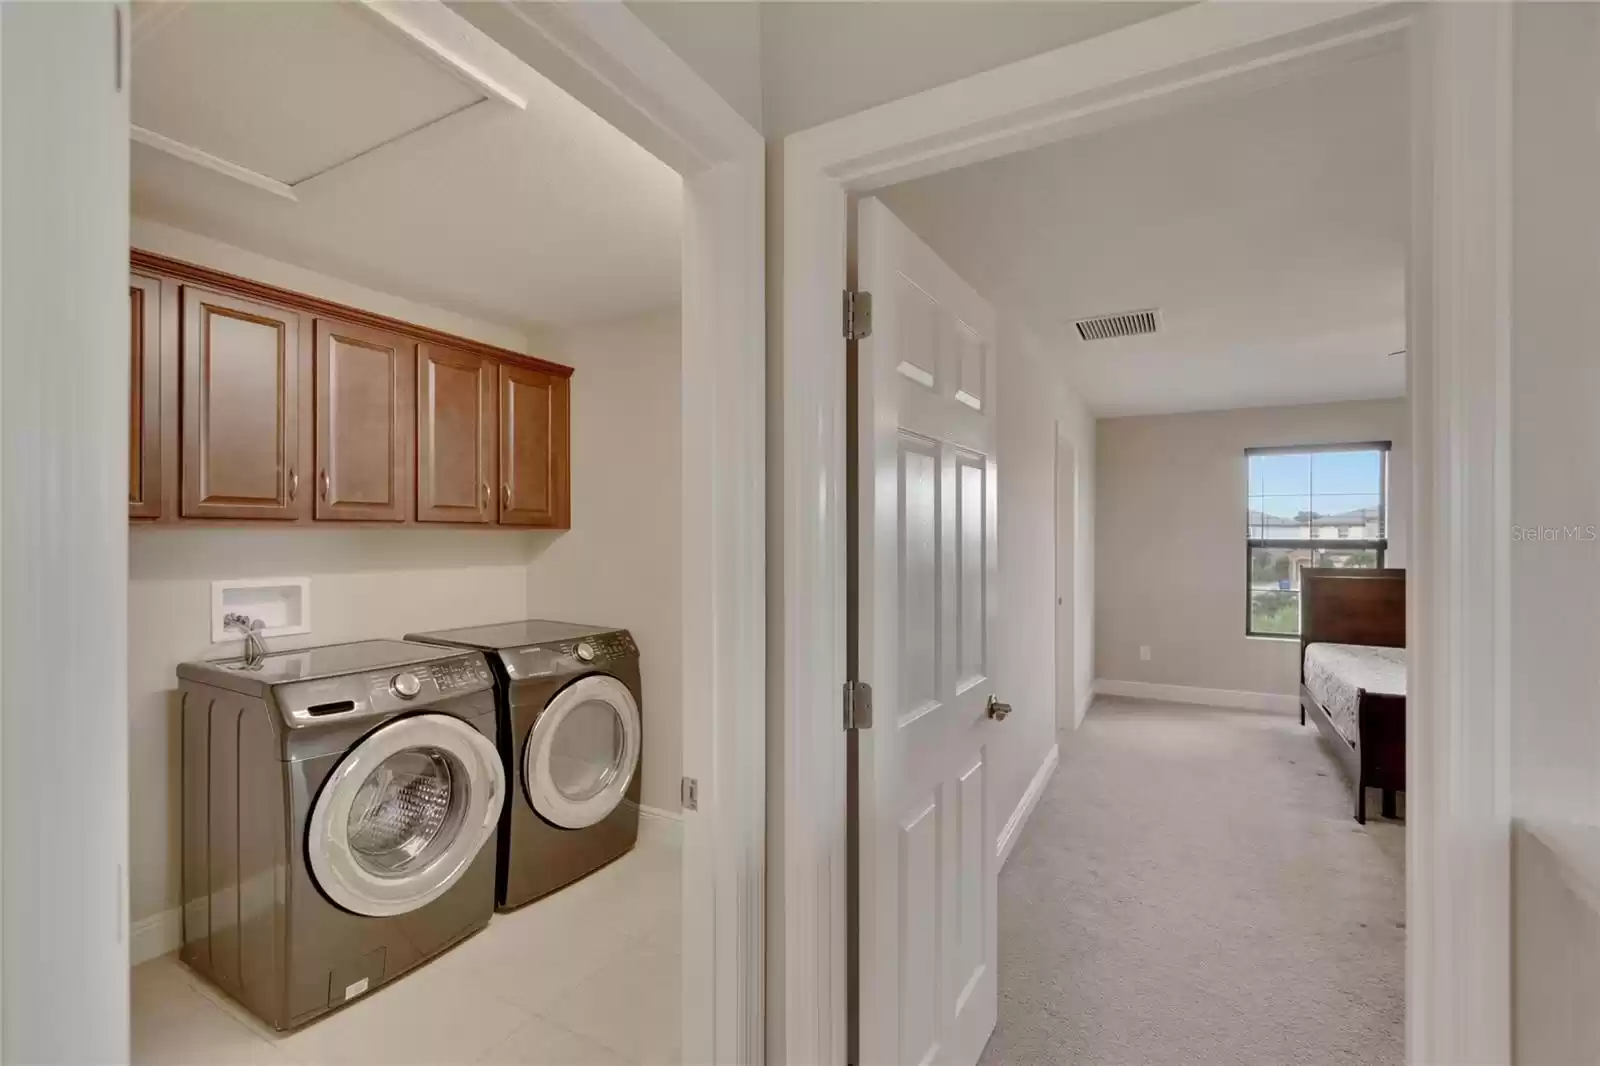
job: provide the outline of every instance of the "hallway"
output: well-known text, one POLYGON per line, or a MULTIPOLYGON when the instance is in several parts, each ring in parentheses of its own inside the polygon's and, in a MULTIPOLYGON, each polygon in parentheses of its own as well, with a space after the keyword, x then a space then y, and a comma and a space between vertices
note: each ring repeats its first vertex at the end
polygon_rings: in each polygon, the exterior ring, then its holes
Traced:
POLYGON ((1062 762, 1001 874, 999 884, 999 1023, 981 1062, 989 1066, 1036 1064, 1346 1064, 1396 1066, 1404 1059, 1404 828, 1375 818, 1364 827, 1353 821, 1350 785, 1316 729, 1291 715, 1100 699, 1077 732, 1061 735, 1062 762))

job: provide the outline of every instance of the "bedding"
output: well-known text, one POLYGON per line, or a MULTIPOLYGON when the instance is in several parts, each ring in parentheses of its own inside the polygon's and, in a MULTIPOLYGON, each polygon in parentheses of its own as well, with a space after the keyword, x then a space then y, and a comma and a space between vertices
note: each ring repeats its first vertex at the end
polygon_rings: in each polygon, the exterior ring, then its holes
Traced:
POLYGON ((1406 695, 1406 650, 1401 648, 1325 643, 1313 643, 1305 648, 1304 683, 1314 698, 1322 705, 1335 728, 1353 747, 1358 736, 1358 689, 1372 693, 1402 696, 1406 695))

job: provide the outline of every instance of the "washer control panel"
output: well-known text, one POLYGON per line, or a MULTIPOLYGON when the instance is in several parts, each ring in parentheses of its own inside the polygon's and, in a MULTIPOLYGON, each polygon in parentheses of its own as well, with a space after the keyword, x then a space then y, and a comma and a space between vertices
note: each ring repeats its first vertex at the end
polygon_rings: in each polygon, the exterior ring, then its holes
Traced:
POLYGON ((480 655, 473 653, 447 659, 366 673, 303 681, 275 687, 275 697, 293 727, 331 718, 393 712, 409 705, 491 689, 494 681, 486 660, 480 655))

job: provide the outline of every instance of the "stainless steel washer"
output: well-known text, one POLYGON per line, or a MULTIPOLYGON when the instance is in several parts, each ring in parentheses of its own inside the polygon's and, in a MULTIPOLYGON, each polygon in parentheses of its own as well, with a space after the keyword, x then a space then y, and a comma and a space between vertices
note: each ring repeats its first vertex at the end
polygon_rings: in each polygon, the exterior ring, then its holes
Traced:
POLYGON ((178 667, 183 718, 183 960, 278 1030, 299 1026, 394 979, 486 925, 494 910, 494 850, 485 846, 496 832, 507 789, 499 752, 493 678, 483 655, 398 641, 367 641, 269 655, 254 669, 240 660, 187 663, 178 667))
POLYGON ((501 710, 501 753, 513 788, 500 833, 497 899, 502 911, 516 908, 577 880, 630 851, 637 839, 641 788, 639 768, 642 745, 641 686, 638 648, 627 630, 542 620, 517 622, 409 635, 406 639, 485 651, 495 675, 501 710))

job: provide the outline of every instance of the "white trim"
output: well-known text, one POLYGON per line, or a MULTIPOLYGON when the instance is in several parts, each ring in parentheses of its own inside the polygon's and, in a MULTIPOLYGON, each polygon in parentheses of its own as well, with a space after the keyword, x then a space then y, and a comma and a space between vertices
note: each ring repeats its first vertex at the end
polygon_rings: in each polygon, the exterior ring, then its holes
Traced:
POLYGON ((1508 1000, 1505 811, 1508 805, 1505 598, 1508 588, 1506 219, 1510 16, 1506 5, 1255 5, 1207 3, 1194 6, 792 135, 782 144, 771 339, 773 452, 771 779, 773 902, 770 948, 773 1014, 768 1057, 774 1063, 842 1063, 846 1029, 845 742, 835 722, 845 663, 844 348, 837 320, 847 254, 846 196, 1038 146, 1164 108, 1287 79, 1385 49, 1406 48, 1419 89, 1413 120, 1414 231, 1408 255, 1416 558, 1409 611, 1419 655, 1409 717, 1413 820, 1408 832, 1408 1051, 1411 1061, 1505 1061, 1508 1000))
POLYGON ((683 774, 698 780, 698 810, 683 818, 683 1059, 687 1062, 760 1062, 765 1021, 764 932, 766 897, 766 575, 765 140, 621 2, 530 5, 504 0, 450 8, 682 175, 684 180, 682 325, 683 631, 695 636, 685 644, 683 670, 683 774))
POLYGON ((1412 399, 1413 551, 1408 580, 1408 650, 1407 1051, 1411 1063, 1469 1062, 1491 1066, 1511 1062, 1510 717, 1510 326, 1512 5, 1430 6, 1413 35, 1413 179, 1408 287, 1408 394, 1412 399))
POLYGON ((1021 831, 1037 805, 1045 789, 1059 764, 1059 745, 1053 745, 999 835, 996 842, 997 865, 1003 867, 1019 839, 1021 831))
POLYGON ((212 171, 290 201, 298 202, 298 197, 291 186, 283 182, 154 131, 130 123, 129 132, 132 141, 163 152, 183 161, 212 171))
POLYGON ((182 908, 173 908, 147 916, 133 923, 131 927, 130 950, 130 965, 134 966, 177 951, 181 947, 182 931, 182 908))
POLYGON ((1096 686, 1092 683, 1083 693, 1077 702, 1074 724, 1075 729, 1081 726, 1088 711, 1092 705, 1096 694, 1096 686))
POLYGON ((684 817, 681 811, 673 811, 641 804, 639 808, 639 841, 646 842, 666 843, 676 847, 682 845, 684 817))
POLYGON ((1294 695, 1234 690, 1213 689, 1191 686, 1105 679, 1097 679, 1094 684, 1094 694, 1171 703, 1189 704, 1272 712, 1294 713, 1299 710, 1298 698, 1294 695))
POLYGON ((529 67, 439 0, 360 0, 361 6, 411 40, 428 55, 482 91, 510 106, 526 110, 527 98, 515 88, 515 82, 526 79, 529 67))

